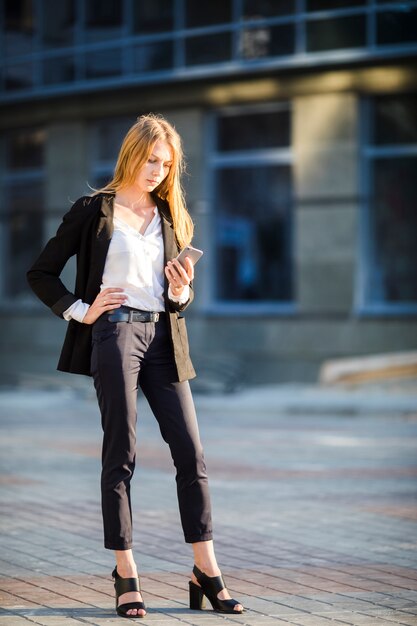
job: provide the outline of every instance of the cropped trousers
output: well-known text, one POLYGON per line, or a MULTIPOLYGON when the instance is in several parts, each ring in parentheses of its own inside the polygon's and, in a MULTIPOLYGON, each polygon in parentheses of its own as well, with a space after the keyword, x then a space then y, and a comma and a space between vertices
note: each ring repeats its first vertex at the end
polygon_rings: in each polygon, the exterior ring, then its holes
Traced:
POLYGON ((176 472, 177 493, 181 520, 185 541, 191 543, 212 539, 211 508, 206 468, 192 395, 188 381, 178 382, 172 347, 165 314, 161 314, 158 322, 110 322, 106 313, 93 324, 91 368, 101 415, 103 434, 101 488, 105 548, 116 550, 126 550, 132 548, 131 480, 135 469, 136 445, 137 398, 139 386, 145 396, 158 423, 162 437, 169 446, 176 472))

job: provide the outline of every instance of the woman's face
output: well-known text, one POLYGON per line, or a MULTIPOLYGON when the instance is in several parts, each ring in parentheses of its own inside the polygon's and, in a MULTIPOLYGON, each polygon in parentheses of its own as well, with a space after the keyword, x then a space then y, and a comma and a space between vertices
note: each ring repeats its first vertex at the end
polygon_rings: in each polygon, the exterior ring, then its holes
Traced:
POLYGON ((172 148, 168 143, 162 140, 158 140, 155 145, 148 160, 139 171, 136 180, 136 184, 141 192, 145 192, 149 193, 152 191, 165 179, 169 172, 172 162, 172 148))

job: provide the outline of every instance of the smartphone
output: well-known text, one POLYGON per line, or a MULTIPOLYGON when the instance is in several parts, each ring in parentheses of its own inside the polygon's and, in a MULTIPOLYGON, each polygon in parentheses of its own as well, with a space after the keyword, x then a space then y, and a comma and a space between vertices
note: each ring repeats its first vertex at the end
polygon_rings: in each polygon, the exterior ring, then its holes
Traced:
POLYGON ((185 257, 188 255, 194 266, 203 254, 203 251, 198 249, 191 246, 186 246, 179 254, 176 258, 185 268, 185 257))

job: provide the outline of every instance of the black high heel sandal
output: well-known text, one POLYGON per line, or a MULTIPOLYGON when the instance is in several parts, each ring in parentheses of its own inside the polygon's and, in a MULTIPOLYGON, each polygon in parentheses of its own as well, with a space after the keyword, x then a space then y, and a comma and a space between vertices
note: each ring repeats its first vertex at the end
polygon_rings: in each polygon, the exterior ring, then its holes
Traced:
POLYGON ((112 573, 112 577, 114 578, 114 584, 116 595, 116 611, 119 616, 132 619, 145 617, 145 615, 137 614, 136 615, 126 614, 129 609, 146 610, 144 602, 135 602, 125 603, 118 606, 118 600, 121 595, 128 592, 141 592, 140 582, 139 578, 123 578, 117 573, 117 568, 116 566, 112 573))
POLYGON ((240 603, 233 599, 222 600, 217 597, 219 592, 226 588, 222 575, 213 577, 209 577, 198 569, 194 564, 193 572, 200 586, 189 580, 189 589, 190 609, 195 610, 201 610, 205 608, 205 597, 208 598, 214 611, 224 613, 233 614, 241 614, 244 610, 235 610, 234 607, 240 603))

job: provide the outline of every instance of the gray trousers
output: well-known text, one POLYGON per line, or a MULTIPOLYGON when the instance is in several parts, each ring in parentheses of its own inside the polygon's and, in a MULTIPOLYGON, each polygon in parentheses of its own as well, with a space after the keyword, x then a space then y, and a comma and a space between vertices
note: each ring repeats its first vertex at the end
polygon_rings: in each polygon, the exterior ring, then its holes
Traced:
POLYGON ((106 313, 95 322, 92 329, 93 339, 91 368, 101 414, 103 434, 101 490, 105 548, 116 550, 130 549, 132 545, 132 518, 130 494, 130 482, 134 472, 136 452, 137 394, 140 386, 158 422, 163 439, 168 443, 176 470, 177 491, 181 521, 186 543, 192 543, 212 539, 211 508, 206 469, 193 400, 188 381, 178 382, 166 317, 162 314, 158 322, 110 322, 106 313))

